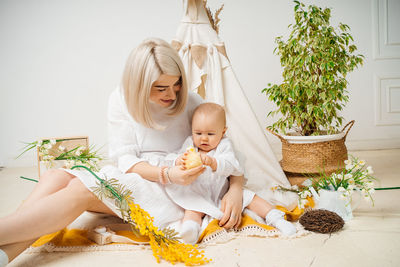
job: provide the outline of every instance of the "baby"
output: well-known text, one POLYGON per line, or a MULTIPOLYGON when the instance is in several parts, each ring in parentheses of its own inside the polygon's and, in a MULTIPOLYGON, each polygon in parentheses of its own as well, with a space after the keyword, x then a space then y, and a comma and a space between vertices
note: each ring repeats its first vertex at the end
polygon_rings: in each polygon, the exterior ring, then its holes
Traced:
MULTIPOLYGON (((192 136, 188 137, 184 143, 180 152, 184 151, 191 146, 197 148, 203 164, 210 167, 191 184, 186 186, 171 184, 166 186, 166 191, 173 201, 185 209, 185 214, 183 219, 180 233, 184 242, 193 244, 197 242, 199 236, 201 221, 206 214, 217 219, 222 219, 223 213, 219 208, 222 196, 227 192, 229 186, 229 182, 227 178, 231 175, 238 176, 243 175, 243 170, 235 156, 231 142, 224 135, 227 129, 225 113, 224 109, 220 105, 212 103, 205 103, 198 106, 194 112, 192 120, 192 136)), ((284 219, 284 212, 276 209, 265 200, 259 197, 252 191, 244 189, 243 194, 243 209, 248 208, 263 218, 265 218, 266 224, 274 226, 285 235, 291 235, 296 233, 296 228, 289 222, 284 219)), ((185 165, 185 161, 187 153, 180 156, 176 154, 169 154, 166 158, 167 162, 175 163, 175 165, 185 165)))

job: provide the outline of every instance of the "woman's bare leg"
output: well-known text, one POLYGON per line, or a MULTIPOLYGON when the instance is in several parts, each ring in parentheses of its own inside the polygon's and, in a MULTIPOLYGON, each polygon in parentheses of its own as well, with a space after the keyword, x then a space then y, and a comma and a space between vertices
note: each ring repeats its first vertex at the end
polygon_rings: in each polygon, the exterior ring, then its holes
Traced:
MULTIPOLYGON (((28 241, 24 241, 16 243, 4 245, 0 246, 0 250, 1 248, 8 256, 10 262, 14 259, 26 249, 32 245, 37 239, 38 238, 34 238, 34 239, 28 241)), ((95 202, 88 208, 92 211, 103 213, 111 214, 116 216, 117 215, 111 211, 113 210, 111 210, 100 201, 96 202, 95 202)))
POLYGON ((18 243, 11 244, 0 246, 0 250, 1 248, 8 256, 9 262, 10 262, 14 259, 20 254, 33 243, 36 239, 32 239, 34 240, 20 242, 18 243))
POLYGON ((69 173, 61 170, 55 169, 57 170, 49 170, 43 174, 39 181, 36 185, 33 190, 27 198, 23 202, 17 210, 20 210, 25 207, 29 207, 35 203, 35 201, 54 193, 66 187, 71 180, 75 177, 69 173))
POLYGON ((66 187, 50 195, 38 200, 28 209, 22 209, 4 218, 0 219, 0 245, 3 245, 30 240, 41 236, 50 233, 60 230, 69 224, 83 212, 89 208, 93 208, 99 201, 82 183, 79 179, 72 179, 66 187))
MULTIPOLYGON (((64 171, 60 170, 50 170, 44 174, 37 185, 33 191, 29 196, 22 204, 14 214, 21 214, 22 210, 29 209, 33 206, 31 205, 37 206, 39 200, 59 191, 69 185, 73 179, 78 181, 78 179, 72 175, 64 171)), ((5 245, 1 245, 0 249, 2 249, 6 252, 8 256, 10 261, 12 260, 21 253, 27 248, 35 241, 37 237, 41 236, 43 234, 40 234, 33 239, 5 245)), ((91 198, 91 201, 86 202, 88 210, 115 215, 106 205, 93 196, 94 195, 90 192, 81 184, 82 188, 85 192, 83 193, 89 193, 89 197, 91 198)), ((74 183, 71 183, 70 187, 77 182, 74 181, 74 183)))
MULTIPOLYGON (((21 211, 23 209, 29 209, 33 205, 35 205, 35 202, 40 199, 56 192, 63 188, 65 188, 74 176, 64 171, 60 170, 50 170, 45 172, 38 182, 33 190, 30 194, 27 199, 24 200, 22 204, 18 207, 17 211, 21 211)), ((21 253, 32 244, 33 244, 36 238, 29 240, 1 246, 0 248, 6 252, 10 262, 17 256, 21 253)))

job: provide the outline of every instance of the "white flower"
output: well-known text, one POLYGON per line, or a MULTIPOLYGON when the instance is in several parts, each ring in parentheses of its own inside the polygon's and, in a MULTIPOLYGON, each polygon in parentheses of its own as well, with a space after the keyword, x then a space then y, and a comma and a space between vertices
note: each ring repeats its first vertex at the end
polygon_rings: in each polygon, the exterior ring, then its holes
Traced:
POLYGON ((308 197, 311 197, 312 195, 310 191, 306 190, 302 192, 301 191, 300 197, 304 199, 308 197))
POLYGON ((372 181, 368 181, 366 184, 367 188, 369 188, 369 189, 374 187, 374 183, 372 181))
POLYGON ((45 155, 43 158, 44 161, 50 161, 54 159, 54 157, 50 155, 45 155))
POLYGON ((366 160, 359 160, 357 164, 363 166, 364 166, 366 162, 364 161, 366 160))
POLYGON ((340 181, 341 180, 343 179, 343 175, 342 174, 338 174, 337 177, 340 181))
POLYGON ((354 179, 350 178, 352 179, 347 180, 347 181, 349 185, 350 187, 350 185, 354 185, 355 183, 354 179))
POLYGON ((300 209, 304 209, 305 206, 308 202, 308 200, 304 199, 299 199, 298 204, 298 205, 300 209))
POLYGON ((371 201, 371 197, 367 194, 362 197, 364 197, 364 201, 365 199, 368 203, 369 202, 371 201))
POLYGON ((66 168, 70 169, 71 168, 75 165, 76 165, 74 160, 67 160, 66 164, 66 168))
POLYGON ((339 192, 344 192, 347 190, 345 188, 341 186, 342 187, 340 187, 336 190, 339 192))
POLYGON ((50 144, 55 145, 56 144, 56 140, 54 139, 50 139, 50 144))
POLYGON ((345 179, 350 179, 354 176, 350 173, 346 174, 344 176, 345 179))
POLYGON ((375 191, 375 189, 373 188, 369 188, 368 191, 369 194, 373 194, 375 191))
POLYGON ((82 150, 84 149, 81 145, 75 152, 76 155, 79 156, 82 154, 82 150))
POLYGON ((361 169, 362 167, 363 166, 359 165, 357 164, 358 163, 354 164, 354 169, 357 170, 361 169))
POLYGON ((367 190, 364 188, 362 188, 361 193, 362 191, 363 195, 368 195, 367 190))
POLYGON ((347 164, 345 167, 346 170, 349 170, 353 168, 354 166, 351 164, 347 164))
POLYGON ((37 143, 37 147, 40 147, 42 145, 43 141, 42 140, 38 140, 37 143))
POLYGON ((60 145, 58 148, 61 152, 65 151, 66 148, 65 147, 60 145))
POLYGON ((374 173, 372 169, 372 166, 368 166, 367 169, 367 173, 369 174, 373 174, 374 173))
POLYGON ((345 165, 351 165, 352 161, 348 159, 349 160, 346 160, 344 161, 345 165))
POLYGON ((354 185, 348 185, 348 189, 347 187, 349 193, 351 194, 349 195, 353 194, 353 191, 355 187, 354 185))
POLYGON ((51 149, 52 148, 52 144, 48 143, 44 145, 44 148, 47 149, 51 149))

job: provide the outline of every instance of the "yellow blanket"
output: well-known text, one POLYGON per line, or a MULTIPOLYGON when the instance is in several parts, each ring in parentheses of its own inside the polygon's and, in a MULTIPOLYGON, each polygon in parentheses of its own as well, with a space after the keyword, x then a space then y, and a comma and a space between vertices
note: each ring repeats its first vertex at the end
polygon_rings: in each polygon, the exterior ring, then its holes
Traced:
MULTIPOLYGON (((66 247, 89 246, 96 246, 97 244, 89 239, 87 230, 73 229, 66 229, 43 236, 36 241, 31 247, 40 247, 47 244, 51 244, 56 247, 66 247)), ((267 231, 274 231, 275 228, 264 224, 260 224, 247 215, 243 215, 241 224, 238 230, 238 232, 249 227, 254 226, 267 231)), ((200 242, 217 233, 225 230, 218 225, 218 220, 214 220, 209 223, 207 227, 200 236, 199 241, 200 242)), ((304 209, 299 209, 297 206, 293 211, 289 211, 283 207, 277 206, 277 209, 284 211, 286 215, 286 219, 290 221, 297 221, 304 211, 304 209)), ((116 231, 116 234, 127 237, 137 242, 147 242, 149 238, 142 236, 138 237, 130 231, 116 231)), ((312 199, 308 197, 308 205, 305 207, 314 207, 314 203, 312 199)))

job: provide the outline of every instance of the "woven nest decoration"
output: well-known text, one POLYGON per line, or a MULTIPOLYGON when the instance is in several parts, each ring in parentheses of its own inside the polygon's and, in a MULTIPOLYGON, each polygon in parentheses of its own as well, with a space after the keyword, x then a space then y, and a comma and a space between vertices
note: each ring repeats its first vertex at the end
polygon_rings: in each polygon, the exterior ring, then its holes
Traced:
POLYGON ((323 233, 326 234, 336 232, 343 228, 344 224, 344 220, 340 216, 334 212, 322 209, 315 209, 307 211, 301 216, 299 221, 302 226, 307 230, 319 233, 323 233))

